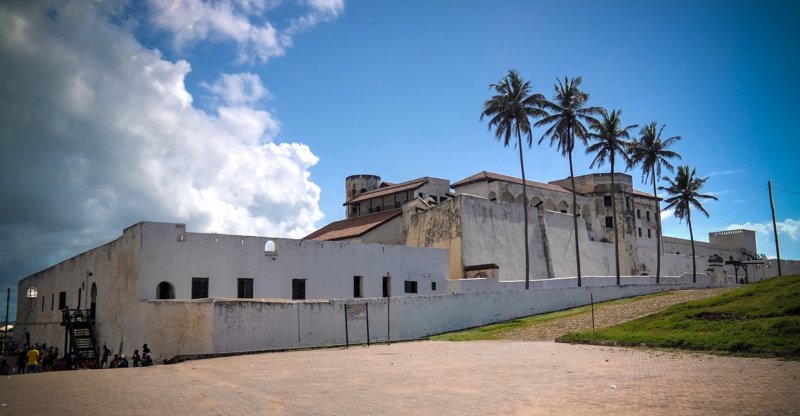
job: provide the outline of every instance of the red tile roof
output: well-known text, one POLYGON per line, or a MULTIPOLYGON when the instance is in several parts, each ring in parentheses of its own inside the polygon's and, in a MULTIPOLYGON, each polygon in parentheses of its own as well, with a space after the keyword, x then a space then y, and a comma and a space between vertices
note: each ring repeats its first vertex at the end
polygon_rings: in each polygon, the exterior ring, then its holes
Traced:
MULTIPOLYGON (((634 189, 633 192, 634 195, 650 198, 652 199, 655 198, 653 194, 651 194, 634 189)), ((658 198, 656 199, 660 199, 662 198, 658 198)))
POLYGON ((425 177, 381 188, 364 193, 353 199, 343 204, 344 205, 350 205, 374 198, 394 194, 400 192, 417 189, 429 181, 425 177))
MULTIPOLYGON (((455 183, 450 187, 454 189, 461 186, 483 181, 503 181, 522 185, 522 180, 519 178, 483 171, 455 183)), ((549 184, 527 180, 525 182, 527 186, 534 187, 559 192, 572 194, 571 190, 558 185, 549 184)))
POLYGON ((360 236, 388 221, 402 214, 402 209, 396 209, 342 220, 331 223, 303 238, 305 240, 315 240, 319 241, 336 240, 360 236))

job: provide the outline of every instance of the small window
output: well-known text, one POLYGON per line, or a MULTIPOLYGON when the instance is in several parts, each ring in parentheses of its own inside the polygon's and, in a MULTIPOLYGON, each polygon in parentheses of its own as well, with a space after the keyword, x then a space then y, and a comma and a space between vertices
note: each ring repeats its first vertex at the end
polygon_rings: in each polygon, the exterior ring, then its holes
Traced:
POLYGON ((641 219, 641 212, 638 208, 637 210, 637 218, 640 219, 641 219))
POLYGON ((354 298, 362 298, 363 296, 363 276, 354 276, 353 281, 353 293, 354 298))
POLYGON ((391 293, 390 288, 390 277, 386 276, 383 276, 382 285, 382 296, 385 297, 389 297, 391 293))
POLYGON ((649 222, 650 220, 650 211, 646 211, 646 218, 649 222))
POLYGON ((54 294, 52 294, 51 297, 51 311, 55 310, 54 309, 54 294))
POLYGON ((642 237, 642 229, 640 226, 638 229, 638 236, 641 237, 642 237))
POLYGON ((237 281, 237 298, 253 298, 253 278, 238 278, 237 281))
POLYGON ((608 195, 605 195, 604 198, 604 206, 607 207, 608 207, 612 206, 612 196, 608 195))
POLYGON ((605 227, 608 228, 613 228, 613 217, 609 216, 607 217, 605 217, 605 227))
POLYGON ((306 299, 306 279, 292 279, 292 300, 302 300, 306 299))
POLYGON ((432 291, 436 291, 436 282, 431 282, 431 289, 432 291))
POLYGON ((45 303, 45 298, 46 297, 42 296, 42 302, 41 309, 42 313, 44 311, 45 303))
POLYGON ((277 247, 276 243, 272 240, 268 240, 265 244, 265 255, 271 256, 275 256, 278 254, 277 251, 277 247))
POLYGON ((404 284, 405 289, 405 293, 417 293, 417 281, 405 281, 404 284))
POLYGON ((651 235, 651 229, 648 229, 648 238, 652 238, 651 235))
POLYGON ((62 310, 66 308, 66 293, 67 292, 63 291, 59 293, 59 310, 62 310))
POLYGON ((36 287, 31 287, 27 290, 26 295, 26 297, 29 298, 36 298, 38 295, 38 291, 36 287))
POLYGON ((209 278, 202 278, 192 277, 192 299, 208 298, 209 291, 208 290, 209 282, 209 278))
POLYGON ((77 309, 80 309, 81 307, 82 290, 80 287, 78 290, 78 294, 77 309))
POLYGON ((419 193, 418 194, 419 198, 423 199, 425 198, 425 194, 421 192, 419 193))
POLYGON ((175 293, 173 285, 171 283, 164 281, 159 283, 156 289, 156 299, 175 299, 175 293))

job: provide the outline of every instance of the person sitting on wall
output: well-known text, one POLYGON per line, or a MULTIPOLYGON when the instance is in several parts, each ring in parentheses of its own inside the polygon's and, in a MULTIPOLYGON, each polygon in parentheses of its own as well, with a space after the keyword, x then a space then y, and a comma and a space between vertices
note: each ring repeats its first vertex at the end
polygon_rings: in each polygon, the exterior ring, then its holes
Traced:
POLYGON ((141 358, 141 357, 139 354, 139 349, 135 350, 133 356, 132 354, 133 367, 135 368, 140 366, 141 358))
POLYGON ((151 357, 149 352, 147 353, 146 353, 142 361, 142 367, 151 366, 153 365, 153 361, 151 357))
POLYGON ((110 363, 109 368, 117 368, 118 365, 120 360, 119 358, 119 354, 115 354, 113 359, 112 359, 110 363))
POLYGON ((125 356, 126 355, 121 355, 120 358, 120 360, 117 366, 117 368, 127 368, 129 367, 129 363, 125 356))
POLYGON ((56 365, 54 370, 57 371, 63 371, 68 370, 67 359, 67 357, 63 357, 65 358, 60 359, 56 365))
POLYGON ((28 373, 36 373, 38 369, 38 365, 40 353, 34 346, 27 353, 28 373))

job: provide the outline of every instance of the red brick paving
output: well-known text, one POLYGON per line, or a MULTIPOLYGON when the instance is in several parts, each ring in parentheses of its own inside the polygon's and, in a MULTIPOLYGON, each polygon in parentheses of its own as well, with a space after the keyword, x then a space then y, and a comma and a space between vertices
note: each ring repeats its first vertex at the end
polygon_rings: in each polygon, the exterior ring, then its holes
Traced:
POLYGON ((47 414, 202 415, 282 414, 303 415, 376 415, 399 414, 440 415, 617 414, 670 414, 693 415, 720 414, 800 414, 800 362, 753 358, 723 357, 692 353, 671 353, 622 348, 572 345, 543 342, 484 342, 417 342, 338 349, 299 351, 210 359, 157 367, 44 373, 2 377, 0 387, 0 415, 43 415, 47 414))

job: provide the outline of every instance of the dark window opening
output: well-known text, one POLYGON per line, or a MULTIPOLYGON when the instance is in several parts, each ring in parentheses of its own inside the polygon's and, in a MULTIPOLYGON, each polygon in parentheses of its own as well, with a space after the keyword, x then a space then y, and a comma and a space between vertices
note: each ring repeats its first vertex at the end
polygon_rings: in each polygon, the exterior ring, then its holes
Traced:
POLYGON ((194 299, 208 298, 208 293, 209 278, 192 278, 192 291, 191 298, 194 299))
POLYGON ((353 294, 354 298, 359 298, 363 297, 363 293, 362 289, 363 285, 363 276, 354 276, 353 281, 353 294))
POLYGON ((648 229, 648 238, 652 238, 651 235, 651 229, 648 229))
POLYGON ((421 192, 419 193, 418 194, 419 198, 423 199, 425 198, 425 194, 421 192))
POLYGON ((562 210, 559 212, 563 213, 567 213, 567 210, 562 210))
POLYGON ((641 212, 638 208, 637 210, 637 218, 640 219, 641 219, 641 212))
POLYGON ((55 310, 54 309, 54 294, 52 294, 51 297, 51 311, 55 310))
POLYGON ((612 196, 608 195, 604 196, 604 206, 607 207, 613 206, 612 205, 612 196))
POLYGON ((382 297, 386 297, 390 296, 389 277, 387 276, 383 276, 382 285, 382 297))
POLYGON ((42 296, 42 304, 41 309, 42 313, 44 311, 45 303, 45 298, 46 297, 42 296))
POLYGON ((607 216, 609 217, 605 217, 605 227, 608 228, 613 228, 613 217, 607 216))
POLYGON ((306 279, 292 279, 292 300, 302 300, 306 299, 306 279))
POLYGON ((253 298, 253 278, 237 278, 237 298, 253 298))
POLYGON ((432 291, 436 291, 436 282, 431 282, 431 289, 432 291))
POLYGON ((156 299, 175 299, 174 287, 168 282, 161 282, 157 287, 156 299))
POLYGON ((405 281, 404 283, 405 293, 417 293, 417 281, 405 281))
POLYGON ((638 229, 638 236, 641 237, 642 237, 642 229, 640 226, 638 229))
POLYGON ((63 310, 66 306, 66 293, 67 292, 63 291, 59 293, 59 310, 63 310))
POLYGON ((650 220, 650 212, 648 211, 646 211, 646 217, 649 222, 650 220))

